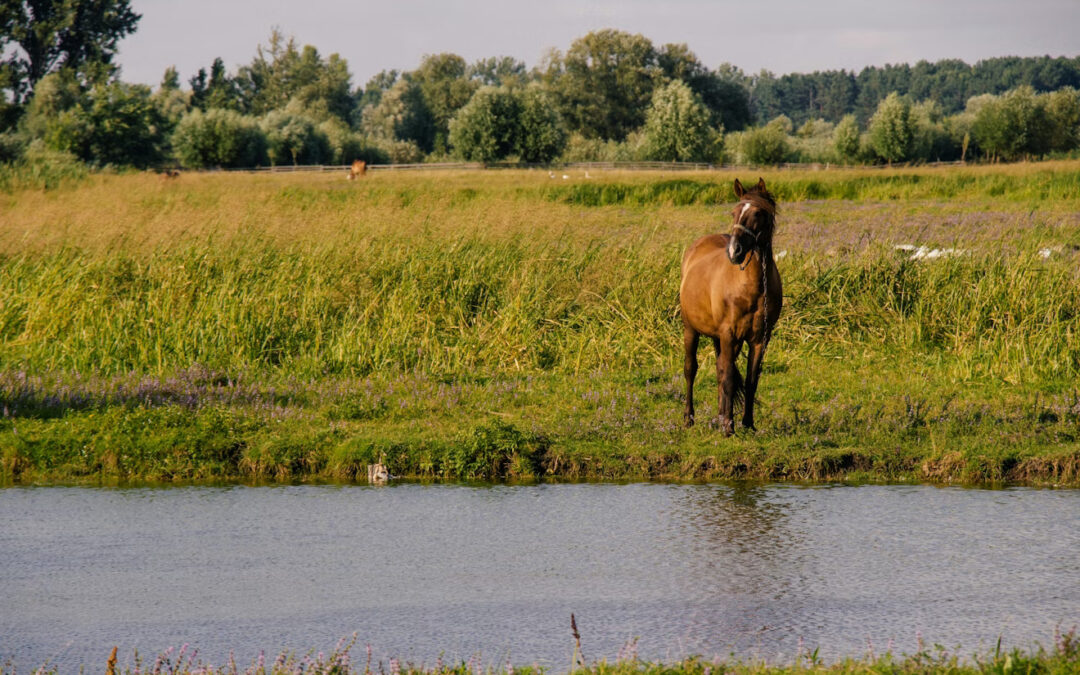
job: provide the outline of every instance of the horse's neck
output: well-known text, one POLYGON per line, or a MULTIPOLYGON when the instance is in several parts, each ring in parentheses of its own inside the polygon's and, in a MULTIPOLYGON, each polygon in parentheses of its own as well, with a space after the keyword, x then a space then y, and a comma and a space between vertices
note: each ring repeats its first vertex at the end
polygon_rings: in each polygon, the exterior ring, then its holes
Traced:
POLYGON ((772 264, 773 260, 773 249, 772 234, 770 231, 769 236, 763 238, 759 243, 759 247, 762 257, 762 262, 765 263, 772 264))

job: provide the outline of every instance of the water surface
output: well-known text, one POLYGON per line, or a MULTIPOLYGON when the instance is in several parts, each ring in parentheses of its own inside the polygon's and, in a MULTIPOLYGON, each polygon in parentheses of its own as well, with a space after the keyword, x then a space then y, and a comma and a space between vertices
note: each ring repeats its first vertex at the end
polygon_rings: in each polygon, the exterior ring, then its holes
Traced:
POLYGON ((478 487, 439 485, 99 489, 87 488, 11 488, 0 490, 0 655, 25 671, 47 660, 66 666, 103 662, 112 645, 119 645, 122 664, 136 648, 145 655, 191 642, 209 662, 221 663, 231 650, 246 664, 261 651, 331 649, 340 637, 358 632, 360 646, 370 644, 377 659, 393 655, 419 664, 481 656, 486 663, 539 663, 564 671, 572 654, 569 613, 576 613, 586 659, 613 658, 627 640, 637 637, 640 657, 671 660, 693 654, 791 659, 801 638, 828 659, 894 647, 900 652, 916 650, 916 636, 970 653, 991 648, 1000 635, 1006 645, 1050 644, 1055 626, 1080 622, 1080 492, 1020 489, 993 491, 900 486, 834 487, 582 484, 478 487))

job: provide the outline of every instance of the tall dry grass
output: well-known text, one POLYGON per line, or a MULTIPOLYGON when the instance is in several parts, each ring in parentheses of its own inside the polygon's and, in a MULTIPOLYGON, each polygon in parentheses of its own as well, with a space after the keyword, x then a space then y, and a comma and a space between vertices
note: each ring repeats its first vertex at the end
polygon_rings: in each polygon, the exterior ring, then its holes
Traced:
MULTIPOLYGON (((390 371, 446 377, 519 372, 666 369, 676 368, 678 260, 683 247, 700 233, 726 228, 729 174, 662 175, 612 172, 593 178, 550 179, 545 171, 372 175, 355 185, 336 175, 187 174, 170 183, 148 174, 91 177, 50 190, 22 190, 0 196, 0 365, 33 372, 166 373, 199 363, 214 369, 278 373, 305 378, 390 371)), ((1045 199, 1074 189, 1080 176, 1075 162, 1029 166, 889 171, 779 172, 766 178, 781 197, 822 196, 831 200, 808 217, 799 203, 782 203, 778 249, 805 240, 805 228, 815 229, 814 246, 794 246, 781 261, 786 307, 772 351, 782 358, 863 348, 898 355, 943 353, 957 377, 1066 378, 1080 374, 1080 287, 1071 231, 1046 224, 1075 210, 1076 200, 1045 199), (851 236, 851 231, 874 231, 876 210, 888 218, 932 219, 943 210, 971 217, 949 231, 965 254, 915 262, 880 238, 851 236), (830 213, 843 222, 852 208, 863 214, 844 237, 829 230, 830 213), (874 205, 900 195, 904 206, 874 205), (991 228, 979 214, 997 212, 991 228)))

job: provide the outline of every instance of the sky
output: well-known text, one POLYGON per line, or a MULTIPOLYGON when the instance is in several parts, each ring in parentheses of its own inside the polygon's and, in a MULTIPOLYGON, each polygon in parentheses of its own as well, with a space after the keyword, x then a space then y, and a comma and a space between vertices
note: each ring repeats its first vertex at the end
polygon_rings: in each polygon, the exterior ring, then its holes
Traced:
POLYGON ((776 74, 842 69, 858 71, 867 66, 958 58, 970 63, 998 56, 1080 56, 1080 0, 710 0, 376 0, 131 0, 132 9, 143 16, 136 32, 120 42, 118 60, 125 81, 158 85, 167 66, 176 66, 184 82, 220 55, 230 72, 252 61, 258 45, 264 44, 275 27, 301 44, 312 44, 325 56, 335 52, 347 60, 356 87, 384 69, 415 70, 424 54, 457 53, 470 62, 490 56, 511 56, 534 67, 551 47, 565 52, 574 40, 593 30, 609 28, 646 35, 656 46, 685 42, 710 69, 727 61, 752 74, 766 68, 776 74))

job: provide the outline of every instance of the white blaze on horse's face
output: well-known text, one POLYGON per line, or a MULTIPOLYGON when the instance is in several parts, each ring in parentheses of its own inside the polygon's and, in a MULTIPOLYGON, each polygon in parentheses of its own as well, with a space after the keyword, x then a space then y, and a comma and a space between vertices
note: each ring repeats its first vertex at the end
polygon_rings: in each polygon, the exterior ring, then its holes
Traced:
MULTIPOLYGON (((739 238, 732 234, 729 239, 728 254, 729 258, 733 261, 738 260, 740 251, 736 249, 736 245, 739 238)), ((743 206, 736 223, 741 225, 743 220, 746 215, 747 211, 751 208, 751 204, 747 202, 743 206)))

